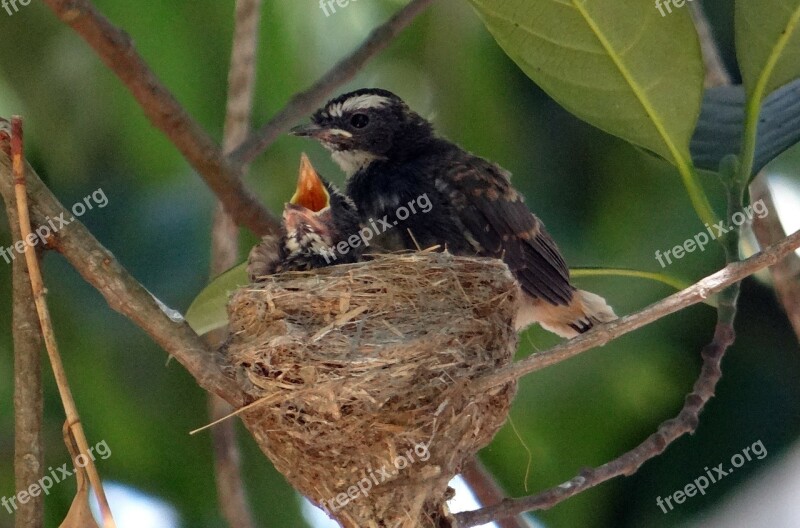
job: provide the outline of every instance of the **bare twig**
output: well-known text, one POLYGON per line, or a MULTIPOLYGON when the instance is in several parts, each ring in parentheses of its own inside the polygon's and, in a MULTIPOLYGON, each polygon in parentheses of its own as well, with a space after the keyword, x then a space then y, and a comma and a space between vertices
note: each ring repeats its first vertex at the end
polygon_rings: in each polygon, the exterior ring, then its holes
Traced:
POLYGON ((260 236, 274 232, 280 227, 277 219, 246 189, 240 177, 241 166, 228 160, 214 141, 189 115, 156 76, 138 53, 129 35, 106 19, 88 0, 43 0, 60 19, 71 26, 95 51, 102 60, 120 79, 141 106, 149 120, 168 137, 204 180, 237 223, 247 227, 260 236))
POLYGON ((411 22, 436 0, 412 0, 385 23, 374 29, 363 43, 351 54, 336 64, 310 88, 297 94, 271 119, 232 153, 231 159, 242 162, 250 161, 267 148, 284 132, 298 120, 312 113, 334 90, 354 77, 366 63, 391 43, 411 22))
POLYGON ((528 511, 547 509, 592 487, 618 476, 630 475, 636 472, 643 463, 663 452, 669 444, 682 435, 693 432, 697 426, 700 413, 709 399, 713 397, 716 384, 721 376, 720 363, 726 349, 734 340, 733 328, 728 324, 719 323, 716 328, 713 341, 703 351, 703 367, 692 393, 687 396, 685 405, 678 416, 661 424, 656 432, 635 448, 616 459, 596 468, 583 470, 575 477, 557 486, 533 496, 514 499, 507 499, 498 504, 470 512, 456 514, 458 528, 467 528, 487 523, 497 519, 515 515, 528 511))
MULTIPOLYGON (((14 457, 15 489, 24 491, 44 476, 44 448, 42 436, 43 405, 40 355, 43 342, 25 259, 15 259, 12 264, 12 297, 13 301, 12 332, 14 347, 14 421, 15 453, 14 457)), ((44 496, 38 494, 25 503, 20 503, 15 513, 15 527, 20 528, 39 528, 43 526, 44 496)), ((6 211, 13 240, 22 240, 15 201, 12 196, 6 203, 6 211)), ((10 124, 0 119, 0 145, 9 150, 5 153, 10 156, 10 124)))
MULTIPOLYGON (((657 431, 636 447, 617 458, 595 469, 586 469, 570 480, 536 495, 515 499, 508 499, 489 507, 456 515, 458 528, 467 528, 485 523, 491 520, 516 515, 522 512, 549 508, 583 491, 615 477, 632 475, 647 461, 663 453, 670 444, 685 434, 694 432, 699 424, 699 416, 707 403, 714 395, 716 387, 722 375, 721 363, 725 353, 735 339, 734 323, 741 280, 775 261, 780 260, 800 245, 800 231, 744 262, 738 262, 739 232, 738 228, 719 240, 723 247, 728 265, 722 270, 664 301, 669 300, 714 279, 706 287, 708 292, 720 290, 717 314, 717 323, 712 342, 704 348, 701 355, 703 362, 700 373, 679 414, 675 418, 662 422, 657 431)), ((727 192, 729 217, 741 209, 747 177, 738 177, 739 164, 727 158, 720 167, 720 175, 727 192)), ((663 301, 644 310, 641 314, 665 302, 663 301)))
POLYGON ((89 447, 69 385, 65 370, 62 363, 45 298, 45 290, 34 245, 29 241, 33 238, 27 200, 22 133, 22 122, 18 116, 11 119, 12 131, 11 141, 12 171, 21 240, 26 242, 24 246, 25 259, 28 267, 30 283, 42 333, 67 420, 81 453, 86 459, 86 470, 97 500, 104 528, 114 528, 115 524, 105 494, 100 477, 90 453, 89 447))
POLYGON ((800 246, 800 230, 770 247, 744 261, 733 263, 687 288, 651 305, 637 313, 625 316, 613 322, 601 325, 568 341, 497 370, 491 374, 473 383, 470 389, 476 392, 482 392, 570 358, 590 349, 601 346, 619 337, 687 307, 701 302, 714 294, 768 266, 773 265, 800 246))
MULTIPOLYGON (((793 253, 770 268, 775 290, 798 339, 800 339, 800 257, 793 253)), ((762 171, 753 181, 750 185, 751 202, 755 203, 761 200, 771 214, 753 218, 753 230, 760 246, 765 247, 786 236, 783 226, 777 213, 765 173, 762 171)))
POLYGON ((706 88, 731 84, 731 78, 722 60, 718 46, 713 34, 712 28, 707 18, 700 2, 689 3, 691 13, 697 32, 700 41, 701 49, 706 71, 705 81, 704 84, 706 88))
MULTIPOLYGON (((223 146, 226 155, 246 138, 249 130, 255 82, 255 57, 257 49, 261 0, 236 0, 235 25, 228 79, 228 94, 223 146)), ((237 439, 235 421, 225 421, 211 430, 218 501, 224 517, 231 528, 250 528, 254 526, 251 509, 248 503, 241 471, 240 455, 237 439)), ((232 218, 226 213, 222 204, 218 203, 215 211, 212 230, 211 267, 211 277, 215 276, 235 265, 239 254, 238 229, 232 218)), ((227 402, 212 393, 209 397, 209 411, 211 422, 230 414, 233 409, 227 402)), ((210 333, 206 340, 212 348, 224 339, 227 329, 210 333)), ((243 175, 248 171, 246 166, 242 170, 243 175)))
MULTIPOLYGON (((97 241, 76 218, 62 229, 48 238, 48 247, 58 250, 82 276, 103 295, 110 307, 124 315, 141 328, 162 348, 177 359, 206 391, 218 394, 235 406, 245 403, 244 395, 234 381, 223 374, 218 364, 216 356, 185 322, 172 321, 153 296, 125 270, 111 253, 97 241)), ((31 218, 36 225, 45 225, 48 220, 59 218, 70 219, 72 214, 52 194, 42 182, 30 166, 26 164, 26 177, 31 218)), ((0 192, 7 202, 13 192, 9 157, 0 151, 0 192)))
MULTIPOLYGON (((467 482, 480 503, 484 505, 490 505, 498 503, 506 498, 505 492, 498 484, 491 473, 485 467, 477 457, 473 457, 471 461, 467 463, 462 472, 462 476, 467 482)), ((529 524, 518 516, 508 517, 494 520, 500 528, 530 528, 529 524)))

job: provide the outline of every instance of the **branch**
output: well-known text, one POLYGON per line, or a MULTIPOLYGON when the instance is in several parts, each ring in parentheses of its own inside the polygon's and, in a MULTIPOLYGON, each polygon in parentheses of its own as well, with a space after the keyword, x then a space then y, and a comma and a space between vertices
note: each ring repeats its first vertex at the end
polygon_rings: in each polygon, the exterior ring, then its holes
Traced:
MULTIPOLYGON (((180 362, 206 391, 218 394, 235 406, 241 406, 244 402, 243 394, 234 381, 224 375, 217 364, 215 355, 185 322, 175 322, 166 315, 154 297, 125 270, 108 250, 100 244, 78 220, 73 220, 64 228, 48 238, 48 246, 59 251, 82 276, 103 295, 111 308, 125 316, 146 332, 161 347, 180 362)), ((69 219, 72 215, 53 195, 27 163, 25 168, 32 223, 45 226, 48 219, 64 218, 69 219)), ((11 182, 11 169, 9 157, 0 151, 0 193, 7 202, 13 193, 11 182)))
MULTIPOLYGON (((479 459, 475 456, 464 467, 461 474, 478 500, 481 505, 494 504, 505 500, 506 495, 504 491, 496 481, 494 477, 486 468, 479 459)), ((517 516, 508 516, 508 517, 495 519, 495 522, 499 528, 528 528, 530 525, 524 520, 517 516)))
POLYGON ((599 484, 618 476, 628 476, 636 472, 644 462, 660 454, 675 440, 684 434, 695 432, 699 419, 699 415, 705 405, 714 395, 715 387, 721 376, 720 363, 726 350, 734 340, 734 331, 730 323, 720 321, 717 325, 712 343, 706 346, 702 352, 703 364, 700 375, 678 416, 661 424, 656 432, 635 448, 616 459, 594 469, 586 469, 570 480, 536 495, 515 499, 507 499, 495 505, 470 512, 455 514, 458 528, 467 528, 481 525, 497 519, 517 515, 523 512, 546 509, 599 484))
POLYGON ((335 65, 313 85, 308 89, 295 95, 279 112, 231 154, 233 160, 241 162, 249 162, 267 148, 297 121, 312 113, 327 99, 331 92, 353 78, 366 63, 386 47, 428 7, 432 4, 434 0, 412 0, 385 23, 373 30, 367 38, 355 51, 335 65))
POLYGON ((597 327, 568 341, 497 370, 490 375, 475 381, 471 386, 471 390, 477 393, 508 382, 573 357, 592 348, 598 347, 673 313, 700 302, 768 266, 774 265, 800 246, 800 230, 770 247, 744 261, 733 263, 687 288, 649 306, 641 311, 597 327))
MULTIPOLYGON (((31 242, 24 245, 24 256, 28 269, 31 288, 45 345, 66 417, 66 427, 71 431, 80 453, 86 457, 85 469, 92 486, 104 528, 115 528, 115 524, 93 457, 89 457, 90 451, 87 439, 82 426, 76 404, 73 398, 56 340, 45 296, 46 292, 35 247, 31 242)), ((24 161, 22 120, 18 115, 11 118, 12 133, 10 143, 13 181, 21 240, 28 241, 33 237, 28 205, 24 161)))
POLYGON ((260 236, 278 231, 279 223, 245 187, 240 177, 241 166, 228 160, 214 141, 189 115, 156 76, 138 53, 129 35, 106 19, 88 0, 43 0, 59 18, 73 28, 95 51, 104 63, 116 74, 138 102, 153 125, 163 132, 178 149, 224 205, 226 210, 239 224, 247 227, 260 236))
MULTIPOLYGON (((44 476, 44 447, 41 433, 43 412, 41 365, 42 336, 34 303, 25 259, 14 259, 12 266, 12 297, 13 301, 12 332, 14 348, 14 429, 15 439, 14 456, 15 490, 25 490, 44 476)), ((43 528, 44 496, 40 495, 25 503, 20 503, 15 513, 15 526, 19 528, 43 528)), ((5 204, 12 240, 22 240, 15 200, 12 195, 5 204)), ((9 145, 10 137, 0 122, 0 144, 9 145)))
MULTIPOLYGON (((774 288, 798 339, 800 339, 800 258, 795 254, 788 254, 787 258, 770 267, 774 288)), ((753 181, 750 185, 751 203, 763 201, 767 210, 773 213, 762 217, 754 217, 753 222, 753 230, 761 248, 787 236, 776 210, 765 172, 762 171, 753 181)))
MULTIPOLYGON (((255 82, 255 59, 258 43, 258 34, 261 0, 237 0, 231 60, 228 77, 228 92, 226 116, 223 138, 223 148, 227 154, 245 139, 249 131, 255 82)), ((236 421, 226 420, 211 430, 216 484, 219 506, 230 528, 252 528, 254 524, 251 509, 248 503, 241 470, 241 458, 237 441, 236 421)), ((225 211, 222 204, 218 203, 215 211, 212 229, 211 276, 216 276, 236 264, 239 252, 238 229, 233 220, 225 211)), ((209 414, 212 423, 231 413, 233 409, 227 402, 212 393, 209 397, 209 414)), ((212 348, 224 339, 227 328, 211 333, 206 340, 212 348)), ((244 166, 242 174, 248 170, 244 166)))
POLYGON ((700 2, 690 4, 690 12, 697 32, 701 47, 701 51, 705 66, 706 74, 704 84, 706 88, 729 85, 732 83, 731 78, 722 60, 720 52, 710 24, 707 18, 700 2))
MULTIPOLYGON (((595 469, 586 469, 569 481, 533 496, 505 500, 493 506, 457 515, 457 527, 467 528, 485 523, 495 518, 509 517, 527 511, 549 508, 583 491, 615 477, 632 475, 647 461, 663 453, 670 444, 685 434, 694 432, 699 424, 699 416, 710 399, 714 396, 716 387, 722 375, 721 363, 725 353, 735 339, 734 323, 741 280, 766 266, 783 258, 800 245, 800 231, 743 262, 738 262, 740 234, 738 228, 720 239, 728 264, 725 268, 690 287, 626 319, 632 319, 662 305, 670 305, 669 301, 683 298, 685 307, 695 303, 691 294, 699 295, 702 300, 710 293, 719 291, 717 322, 712 342, 704 348, 701 355, 703 362, 700 373, 679 414, 675 418, 662 422, 657 431, 636 447, 617 458, 595 469)), ((742 208, 747 176, 739 176, 740 166, 735 158, 727 158, 720 166, 720 176, 726 188, 729 217, 742 208)))

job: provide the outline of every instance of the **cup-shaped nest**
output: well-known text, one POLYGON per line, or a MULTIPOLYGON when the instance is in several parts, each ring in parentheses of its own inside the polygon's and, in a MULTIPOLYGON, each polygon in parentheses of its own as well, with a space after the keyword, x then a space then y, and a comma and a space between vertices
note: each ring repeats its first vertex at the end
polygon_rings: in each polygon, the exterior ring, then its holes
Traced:
POLYGON ((236 292, 229 303, 231 335, 224 350, 233 374, 254 403, 241 416, 264 452, 295 488, 324 509, 344 527, 450 527, 445 501, 449 498, 448 482, 479 449, 489 443, 506 419, 517 384, 511 383, 478 393, 470 389, 475 380, 512 361, 517 339, 513 324, 520 292, 506 266, 499 260, 456 257, 444 252, 377 256, 368 262, 330 267, 307 273, 285 273, 236 292))

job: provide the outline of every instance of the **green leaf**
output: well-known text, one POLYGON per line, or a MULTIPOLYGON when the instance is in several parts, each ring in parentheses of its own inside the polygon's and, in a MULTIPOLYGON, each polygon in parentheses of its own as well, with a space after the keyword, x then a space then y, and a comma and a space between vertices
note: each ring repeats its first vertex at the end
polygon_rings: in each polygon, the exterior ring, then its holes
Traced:
POLYGON ((800 76, 800 0, 737 0, 735 8, 736 41, 737 55, 748 99, 746 125, 742 155, 742 170, 748 177, 752 172, 754 161, 761 103, 770 92, 800 76))
POLYGON ((737 0, 735 8, 736 40, 737 55, 746 91, 750 97, 756 96, 760 99, 779 87, 800 76, 800 0, 737 0))
POLYGON ((689 159, 688 146, 701 105, 704 71, 698 42, 688 9, 677 10, 663 18, 652 2, 622 2, 618 0, 512 0, 500 2, 493 0, 470 0, 499 44, 527 75, 568 110, 590 123, 610 133, 653 151, 673 162, 689 159))
MULTIPOLYGON (((618 276, 638 278, 659 282, 667 285, 679 291, 690 287, 691 283, 686 282, 666 274, 654 272, 649 272, 624 268, 581 267, 570 269, 571 278, 595 276, 618 276)), ((716 296, 712 296, 703 301, 711 307, 717 307, 716 296)))
POLYGON ((703 92, 704 68, 696 32, 688 9, 674 9, 671 14, 662 15, 653 3, 645 1, 625 2, 618 0, 470 0, 497 42, 531 79, 568 110, 588 122, 612 134, 655 152, 677 166, 699 216, 706 222, 713 220, 715 216, 694 174, 688 145, 700 110, 703 92))
POLYGON ((216 277, 207 287, 202 290, 189 307, 185 316, 186 321, 199 336, 211 331, 226 326, 228 321, 227 305, 230 293, 249 283, 246 270, 247 264, 246 262, 232 268, 216 277))
MULTIPOLYGON (((746 95, 742 85, 707 88, 704 98, 700 117, 691 142, 692 157, 696 167, 717 172, 723 158, 731 154, 740 154, 742 150, 745 122, 746 95)), ((758 120, 758 134, 751 173, 757 173, 766 165, 782 153, 800 141, 800 78, 772 92, 764 99, 758 120)))

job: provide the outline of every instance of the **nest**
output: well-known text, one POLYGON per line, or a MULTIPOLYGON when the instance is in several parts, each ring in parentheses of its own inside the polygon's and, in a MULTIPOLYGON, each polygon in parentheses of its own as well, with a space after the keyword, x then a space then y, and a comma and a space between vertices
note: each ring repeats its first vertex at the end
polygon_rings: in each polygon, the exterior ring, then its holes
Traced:
POLYGON ((325 268, 309 273, 283 273, 234 293, 229 304, 231 334, 225 350, 232 374, 255 403, 240 416, 267 456, 292 485, 347 528, 378 527, 444 527, 452 525, 444 503, 452 492, 446 484, 479 449, 489 443, 506 419, 517 384, 511 383, 476 395, 469 390, 472 381, 511 361, 517 343, 513 324, 519 290, 504 263, 496 260, 455 257, 445 252, 377 256, 369 262, 325 268))

